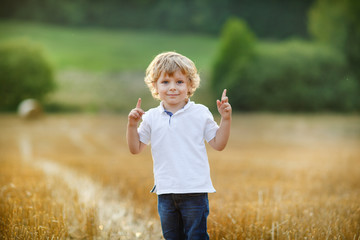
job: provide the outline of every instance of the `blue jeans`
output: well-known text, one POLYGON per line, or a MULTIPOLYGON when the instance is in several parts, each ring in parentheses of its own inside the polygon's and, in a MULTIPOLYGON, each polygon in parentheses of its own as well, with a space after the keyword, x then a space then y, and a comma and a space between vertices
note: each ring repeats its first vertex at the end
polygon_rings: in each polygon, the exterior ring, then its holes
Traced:
POLYGON ((209 210, 208 193, 195 193, 193 194, 163 194, 158 196, 158 210, 160 217, 163 235, 166 240, 206 240, 210 238, 207 232, 207 218, 209 214, 209 210))

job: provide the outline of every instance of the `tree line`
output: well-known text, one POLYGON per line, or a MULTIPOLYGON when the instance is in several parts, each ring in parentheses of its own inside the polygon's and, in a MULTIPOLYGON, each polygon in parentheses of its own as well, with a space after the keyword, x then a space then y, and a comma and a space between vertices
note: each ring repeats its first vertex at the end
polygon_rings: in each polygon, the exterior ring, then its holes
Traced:
MULTIPOLYGON (((210 84, 214 92, 214 97, 221 94, 217 92, 225 88, 229 89, 228 95, 232 100, 233 110, 246 111, 265 111, 306 112, 325 111, 356 112, 360 110, 360 6, 360 0, 316 0, 308 12, 309 31, 311 35, 310 41, 291 39, 264 44, 260 44, 259 35, 248 21, 235 17, 228 18, 221 29, 219 49, 213 62, 210 84)), ((3 89, 1 96, 5 99, 0 105, 0 110, 9 110, 14 109, 20 98, 37 96, 40 100, 48 92, 54 88, 51 68, 38 50, 22 43, 12 43, 0 47, 0 83, 8 87, 3 89)), ((182 17, 183 12, 178 9, 176 3, 181 5, 185 1, 173 0, 171 9, 164 0, 163 4, 169 8, 160 12, 158 17, 163 19, 162 26, 168 26, 173 31, 186 31, 181 26, 191 21, 182 17), (172 26, 169 21, 172 11, 179 11, 176 19, 172 26)), ((155 7, 150 4, 151 0, 137 0, 127 4, 134 9, 142 10, 154 21, 151 14, 155 7), (149 5, 153 7, 148 9, 137 7, 136 2, 141 6, 149 5)), ((222 2, 212 1, 218 4, 219 15, 215 17, 222 18, 221 12, 230 11, 227 4, 226 11, 221 9, 222 2)), ((209 33, 216 32, 214 27, 212 31, 202 28, 202 32, 209 33)), ((198 0, 188 4, 203 3, 206 1, 198 0)), ((91 2, 89 0, 82 0, 75 3, 91 2)), ((41 0, 27 0, 27 2, 33 2, 41 0)), ((241 8, 236 8, 231 11, 238 11, 241 8)), ((42 0, 51 3, 56 1, 42 0)), ((271 37, 262 32, 263 36, 271 37)), ((279 39, 282 35, 276 35, 279 39)), ((156 26, 161 28, 161 24, 156 26)))
POLYGON ((36 21, 74 26, 93 26, 113 28, 158 29, 169 31, 194 32, 209 34, 218 34, 226 21, 230 17, 237 17, 245 20, 259 38, 283 39, 289 37, 308 37, 306 23, 308 9, 315 0, 197 0, 105 0, 101 1, 93 0, 64 0, 60 1, 48 0, 2 0, 2 6, 0 10, 0 19, 15 19, 36 21))

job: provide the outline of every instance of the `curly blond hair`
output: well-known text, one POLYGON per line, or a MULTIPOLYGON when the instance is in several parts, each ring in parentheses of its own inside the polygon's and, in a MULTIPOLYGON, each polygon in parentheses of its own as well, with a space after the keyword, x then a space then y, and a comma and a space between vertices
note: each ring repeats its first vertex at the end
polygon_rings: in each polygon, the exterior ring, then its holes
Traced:
POLYGON ((178 53, 174 52, 165 52, 160 54, 155 57, 146 70, 146 75, 144 80, 151 92, 153 97, 156 99, 159 99, 159 95, 156 91, 154 85, 157 81, 163 72, 170 75, 174 74, 179 69, 183 74, 187 76, 189 81, 189 86, 188 97, 191 97, 200 84, 200 78, 195 65, 190 59, 178 53))

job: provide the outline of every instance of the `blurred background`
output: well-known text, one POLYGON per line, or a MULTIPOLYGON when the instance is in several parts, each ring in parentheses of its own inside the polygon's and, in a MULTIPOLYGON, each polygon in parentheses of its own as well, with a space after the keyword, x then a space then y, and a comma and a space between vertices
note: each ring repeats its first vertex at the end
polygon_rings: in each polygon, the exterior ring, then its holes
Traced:
POLYGON ((201 85, 191 100, 209 106, 218 121, 216 101, 225 87, 234 111, 230 139, 225 152, 208 149, 212 180, 218 193, 211 195, 211 213, 209 217, 209 235, 214 239, 360 239, 360 97, 360 0, 101 0, 2 0, 0 8, 0 238, 9 239, 101 239, 161 239, 160 223, 157 215, 155 195, 148 192, 153 186, 152 162, 150 148, 136 156, 130 155, 125 138, 128 111, 135 107, 138 97, 142 98, 142 108, 146 110, 159 104, 151 95, 144 81, 145 69, 156 55, 165 51, 176 51, 192 59, 200 72, 201 85), (37 117, 45 110, 46 116, 34 121, 24 121, 17 114, 25 118, 37 117))
POLYGON ((331 0, 224 0, 198 0, 194 1, 174 0, 95 1, 91 0, 63 1, 41 0, 3 0, 0 12, 0 110, 4 112, 15 111, 22 100, 30 98, 38 100, 47 112, 127 112, 135 105, 137 97, 143 97, 144 109, 157 105, 143 82, 146 67, 157 54, 164 51, 176 51, 191 58, 197 66, 202 78, 201 87, 193 97, 196 101, 210 106, 226 87, 235 111, 318 112, 358 112, 360 108, 359 94, 360 73, 358 67, 360 63, 360 3, 356 0, 335 1, 331 0))

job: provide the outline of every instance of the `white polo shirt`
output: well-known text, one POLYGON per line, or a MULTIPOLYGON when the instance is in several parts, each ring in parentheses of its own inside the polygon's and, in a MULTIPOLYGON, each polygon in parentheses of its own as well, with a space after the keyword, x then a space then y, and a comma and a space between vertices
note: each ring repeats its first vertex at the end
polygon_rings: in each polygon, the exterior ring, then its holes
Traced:
POLYGON ((155 185, 152 191, 158 194, 175 193, 198 193, 215 192, 210 176, 210 169, 204 140, 208 142, 214 138, 219 127, 214 120, 212 115, 208 108, 203 105, 189 101, 183 108, 171 116, 165 112, 162 101, 158 107, 150 109, 143 115, 141 123, 138 130, 140 141, 146 144, 151 144, 151 148, 153 160, 153 166, 155 185))

